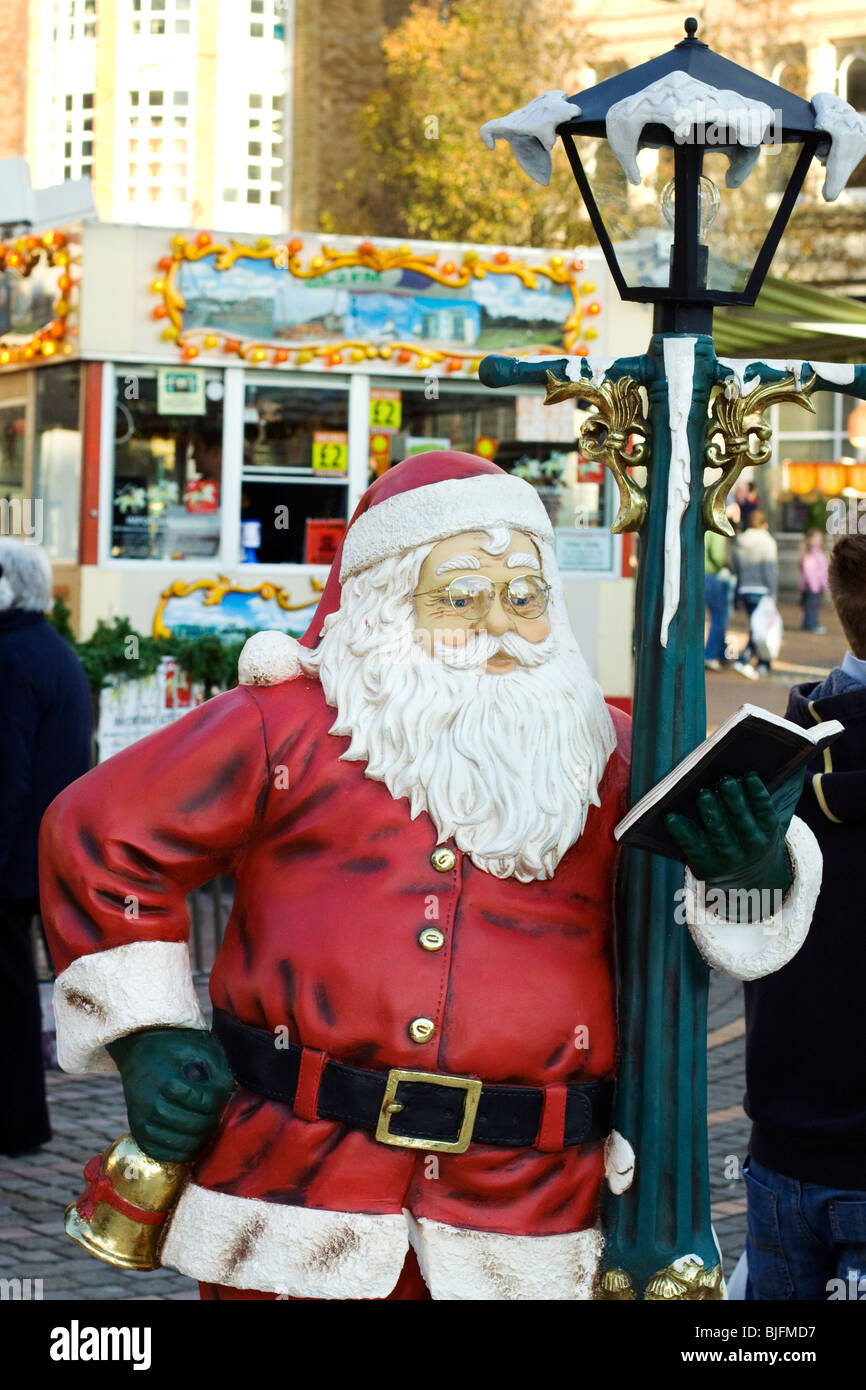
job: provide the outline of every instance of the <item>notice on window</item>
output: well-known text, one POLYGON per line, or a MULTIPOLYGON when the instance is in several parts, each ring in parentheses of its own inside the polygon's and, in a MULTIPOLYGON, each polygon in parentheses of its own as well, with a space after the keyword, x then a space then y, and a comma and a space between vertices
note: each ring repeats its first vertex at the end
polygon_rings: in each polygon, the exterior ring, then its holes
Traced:
POLYGON ((348 467, 348 433, 335 431, 317 431, 313 434, 312 457, 312 467, 317 476, 346 475, 348 467))
POLYGON ((205 373, 197 369, 157 368, 157 413, 167 415, 202 415, 206 414, 205 373))
POLYGON ((400 391, 387 389, 372 389, 370 393, 370 423, 371 429, 376 431, 399 430, 402 423, 402 396, 400 391))
POLYGON ((555 554, 559 570, 582 573, 613 573, 613 536, 604 528, 579 529, 567 527, 555 527, 555 554))

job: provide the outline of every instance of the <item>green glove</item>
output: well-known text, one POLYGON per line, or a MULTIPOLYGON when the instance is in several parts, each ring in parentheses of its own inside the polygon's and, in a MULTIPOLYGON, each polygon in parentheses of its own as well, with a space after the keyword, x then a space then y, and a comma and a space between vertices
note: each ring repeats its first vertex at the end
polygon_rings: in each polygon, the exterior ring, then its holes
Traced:
POLYGON ((106 1045, 121 1074, 131 1133, 136 1142, 148 1156, 162 1161, 187 1162, 194 1158, 210 1137, 235 1083, 220 1042, 209 1032, 192 1029, 152 1029, 126 1035, 106 1045))
POLYGON ((739 918, 739 907, 746 906, 746 921, 761 920, 760 901, 765 893, 786 895, 794 876, 785 842, 785 834, 801 792, 806 769, 802 769, 780 786, 771 798, 757 773, 749 773, 740 779, 723 778, 715 792, 705 787, 697 795, 699 822, 675 813, 665 817, 665 825, 680 847, 693 874, 710 888, 724 892, 734 910, 726 914, 730 920, 739 918), (746 894, 758 890, 757 903, 747 897, 743 904, 743 889, 746 894))

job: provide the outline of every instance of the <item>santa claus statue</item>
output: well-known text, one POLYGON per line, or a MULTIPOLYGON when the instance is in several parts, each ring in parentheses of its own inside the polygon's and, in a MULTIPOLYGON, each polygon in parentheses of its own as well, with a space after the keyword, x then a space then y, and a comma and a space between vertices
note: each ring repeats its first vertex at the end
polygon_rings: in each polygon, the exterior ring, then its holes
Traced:
MULTIPOLYGON (((635 1156, 610 1124, 617 1051, 613 908, 617 847, 612 830, 626 808, 630 721, 607 704, 585 665, 567 619, 549 519, 533 487, 477 457, 448 452, 416 456, 379 477, 360 502, 303 645, 279 633, 260 634, 246 646, 238 686, 99 766, 56 799, 43 824, 41 877, 45 918, 57 967, 56 1012, 60 1063, 71 1072, 121 1071, 133 1137, 152 1158, 196 1162, 168 1225, 161 1260, 200 1281, 205 1298, 404 1299, 591 1299, 602 1246, 597 1210, 606 1168, 615 1191, 628 1185, 635 1156), (210 978, 214 1031, 206 1031, 190 975, 186 894, 222 874, 235 877, 234 908, 210 978)), ((760 882, 779 875, 788 894, 775 926, 737 927, 737 958, 775 968, 798 949, 809 914, 796 841, 737 783, 716 798, 718 865, 748 857, 760 882)), ((713 930, 702 924, 700 946, 712 956, 713 930)))

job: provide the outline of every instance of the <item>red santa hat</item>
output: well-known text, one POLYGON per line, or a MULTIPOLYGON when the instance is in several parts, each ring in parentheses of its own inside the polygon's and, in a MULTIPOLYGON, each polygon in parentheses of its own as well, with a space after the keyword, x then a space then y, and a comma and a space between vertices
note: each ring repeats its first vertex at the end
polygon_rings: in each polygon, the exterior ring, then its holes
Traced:
MULTIPOLYGON (((553 530, 546 511, 534 487, 481 457, 455 451, 436 451, 417 455, 388 470, 367 489, 357 506, 335 558, 313 620, 299 643, 311 649, 318 644, 326 618, 338 609, 345 580, 386 559, 420 546, 466 532, 503 527, 528 533, 542 543, 553 543, 553 530)), ((288 650, 292 640, 279 633, 260 633, 250 640, 241 657, 239 679, 246 684, 266 684, 298 674, 301 666, 288 650)))

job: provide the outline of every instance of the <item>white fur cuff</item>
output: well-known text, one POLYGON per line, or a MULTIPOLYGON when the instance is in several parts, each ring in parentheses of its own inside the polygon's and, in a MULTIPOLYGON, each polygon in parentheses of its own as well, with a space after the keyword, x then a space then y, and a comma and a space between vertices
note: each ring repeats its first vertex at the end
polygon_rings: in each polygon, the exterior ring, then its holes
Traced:
POLYGON ((296 678, 302 670, 298 654, 299 644, 296 638, 277 630, 266 630, 255 634, 247 640, 241 652, 238 663, 238 680, 240 685, 269 686, 282 683, 296 678))
POLYGON ((636 1158, 631 1144, 617 1130, 612 1130, 604 1144, 605 1175, 610 1191, 615 1195, 619 1195, 630 1187, 633 1182, 636 1158))
POLYGON ((508 475, 486 474, 463 479, 446 479, 385 499, 361 515, 349 528, 344 538, 340 582, 387 558, 403 554, 413 548, 463 533, 505 526, 553 542, 553 531, 548 515, 534 487, 525 480, 508 475))
POLYGON ((541 1236, 519 1236, 454 1227, 423 1218, 416 1220, 407 1212, 411 1242, 416 1252, 421 1271, 434 1301, 583 1301, 592 1299, 596 1274, 604 1245, 600 1230, 593 1228, 571 1233, 541 1236))
POLYGON ((162 1262, 199 1281, 311 1299, 384 1299, 395 1288, 409 1247, 406 1222, 402 1214, 350 1214, 244 1198, 218 1192, 190 1183, 184 1190, 172 1216, 160 1255, 162 1262))
POLYGON ((821 885, 823 861, 817 840, 805 822, 794 816, 789 827, 786 840, 794 871, 793 882, 780 910, 760 921, 747 924, 727 921, 712 905, 712 892, 686 868, 685 883, 685 910, 690 932, 703 957, 712 967, 741 980, 754 980, 774 972, 786 964, 800 949, 808 932, 821 885))
POLYGON ((56 979, 54 997, 58 1059, 61 1069, 75 1073, 104 1073, 117 1069, 104 1045, 134 1031, 148 1028, 167 1027, 204 1029, 206 1025, 194 989, 186 943, 138 942, 78 958, 56 979))

